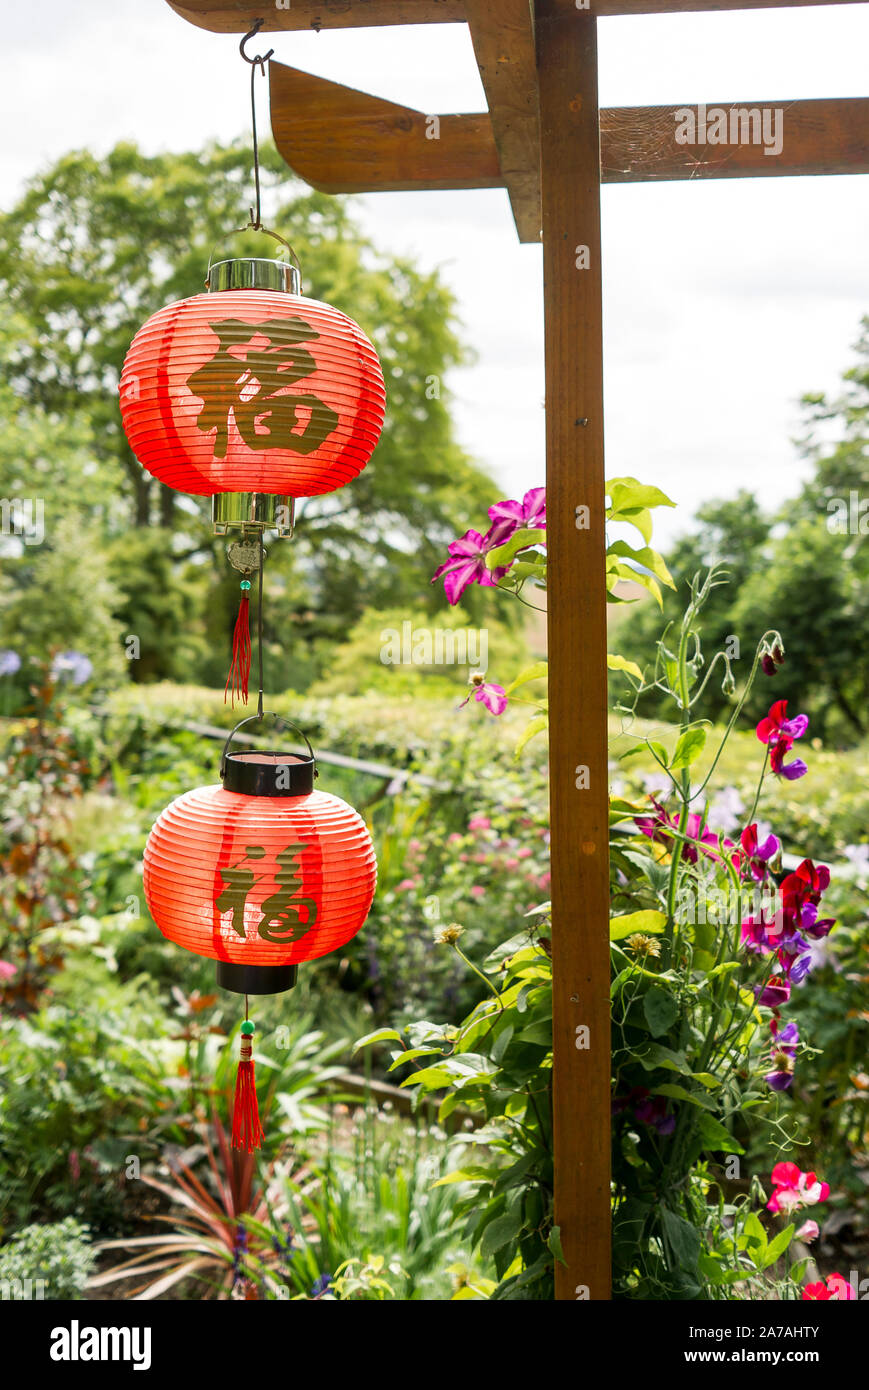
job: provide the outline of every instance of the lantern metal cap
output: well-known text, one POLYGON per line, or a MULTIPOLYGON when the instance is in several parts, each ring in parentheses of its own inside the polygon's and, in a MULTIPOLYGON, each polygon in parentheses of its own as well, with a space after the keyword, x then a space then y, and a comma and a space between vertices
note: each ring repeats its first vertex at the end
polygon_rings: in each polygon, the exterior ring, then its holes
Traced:
POLYGON ((212 495, 212 513, 213 531, 215 535, 226 535, 232 530, 240 530, 244 534, 257 534, 267 529, 275 530, 278 538, 292 538, 295 518, 295 498, 286 495, 248 492, 243 493, 221 492, 212 495))
POLYGON ((224 961, 217 961, 216 980, 219 987, 239 994, 260 995, 281 993, 294 987, 298 976, 298 967, 294 964, 271 966, 237 964, 224 961))
POLYGON ((298 295, 301 291, 300 272, 296 266, 286 261, 248 257, 221 260, 209 266, 206 288, 211 293, 234 290, 267 290, 298 295))
POLYGON ((222 777, 225 790, 253 796, 292 797, 310 794, 313 790, 316 771, 314 757, 304 757, 282 752, 245 751, 228 754, 224 762, 222 777))

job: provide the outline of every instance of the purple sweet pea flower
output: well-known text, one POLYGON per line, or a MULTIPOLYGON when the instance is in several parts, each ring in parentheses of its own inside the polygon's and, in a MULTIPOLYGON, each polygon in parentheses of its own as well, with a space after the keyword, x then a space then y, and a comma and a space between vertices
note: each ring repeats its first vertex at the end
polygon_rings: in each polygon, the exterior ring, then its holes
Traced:
POLYGON ((496 586, 508 571, 509 565, 489 569, 486 562, 486 554, 505 542, 516 528, 512 522, 507 530, 502 522, 498 527, 494 526, 483 536, 475 530, 469 530, 460 538, 451 542, 448 547, 449 559, 436 570, 431 582, 435 582, 441 575, 445 575, 444 584, 446 597, 451 605, 457 604, 466 588, 475 582, 488 587, 496 586))
POLYGON ((753 823, 744 829, 740 838, 740 842, 744 857, 753 878, 760 883, 765 881, 769 873, 769 863, 781 853, 781 843, 775 835, 771 834, 761 842, 759 838, 757 823, 753 823))
POLYGON ((801 738, 808 727, 809 719, 806 714, 799 714, 791 719, 787 719, 787 700, 781 700, 772 705, 767 716, 758 723, 756 731, 758 739, 766 744, 782 736, 792 739, 801 738))
POLYGON ((774 1070, 765 1075, 765 1080, 774 1091, 784 1091, 792 1085, 794 1061, 799 1041, 798 1028, 796 1022, 789 1022, 782 1030, 775 1035, 770 1051, 774 1070))
POLYGON ((490 519, 493 523, 508 521, 514 523, 514 529, 523 528, 544 529, 546 525, 545 487, 537 487, 526 492, 521 503, 512 499, 502 501, 495 504, 488 510, 490 519))
POLYGON ((21 668, 21 659, 17 652, 11 649, 2 649, 0 652, 0 677, 14 674, 21 668))
POLYGON ((806 775, 808 768, 804 760, 796 759, 785 765, 784 756, 792 748, 793 740, 790 736, 782 735, 771 743, 770 768, 774 775, 783 777, 787 780, 796 780, 806 775))
POLYGON ((90 660, 82 653, 75 650, 68 650, 57 654, 52 662, 51 675, 56 682, 68 678, 74 686, 81 686, 89 680, 93 673, 93 666, 90 660))
POLYGON ((790 983, 779 976, 771 976, 764 986, 753 986, 758 1004, 774 1008, 778 1008, 789 1000, 791 989, 790 983))

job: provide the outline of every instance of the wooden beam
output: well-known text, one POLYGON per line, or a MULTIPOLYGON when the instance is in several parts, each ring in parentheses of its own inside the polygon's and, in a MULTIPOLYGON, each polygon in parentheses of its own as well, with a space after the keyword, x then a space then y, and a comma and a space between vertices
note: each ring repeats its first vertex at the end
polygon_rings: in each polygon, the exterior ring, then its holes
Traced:
MULTIPOLYGON (((843 3, 862 3, 864 0, 591 0, 591 7, 594 13, 600 17, 703 12, 715 12, 831 5, 843 3)), ((556 9, 569 16, 576 12, 576 0, 555 0, 556 9)))
MULTIPOLYGON (((293 0, 285 9, 272 3, 258 7, 254 0, 249 5, 228 0, 166 0, 178 15, 201 28, 218 33, 245 33, 252 23, 251 16, 263 14, 265 31, 292 31, 464 21, 473 7, 470 0, 293 0)), ((592 11, 599 16, 718 11, 854 3, 862 0, 590 0, 592 11)), ((555 9, 571 18, 577 13, 576 0, 555 0, 555 9)), ((508 0, 489 0, 489 6, 495 14, 508 6, 508 0)))
POLYGON ((277 148, 292 169, 311 186, 328 193, 496 187, 504 183, 487 113, 433 116, 365 94, 271 60, 269 64, 272 131, 277 148))
POLYGON ((278 8, 272 0, 267 5, 251 0, 251 4, 235 3, 231 0, 166 0, 178 15, 201 28, 214 32, 244 34, 251 26, 255 17, 264 17, 263 32, 379 26, 460 21, 464 19, 464 0, 292 0, 288 6, 278 8))
POLYGON ((553 1000, 555 1216, 567 1265, 556 1264, 556 1298, 563 1300, 610 1298, 610 998, 605 536, 599 129, 596 18, 578 11, 556 15, 546 0, 537 0, 537 26, 541 129, 544 303, 545 317, 548 597, 553 1000))
POLYGON ((709 104, 705 106, 617 108, 601 112, 601 158, 604 183, 708 178, 851 174, 869 172, 869 98, 709 104), (696 137, 689 143, 676 142, 679 129, 696 137), (735 143, 709 143, 721 133, 735 143), (687 122, 686 113, 693 113, 693 123, 687 122))
MULTIPOLYGON (((491 78, 498 114, 440 115, 436 128, 425 114, 278 63, 274 58, 269 65, 272 127, 277 148, 293 170, 310 185, 328 193, 498 187, 507 183, 521 241, 539 240, 539 154, 528 146, 532 128, 539 141, 539 116, 502 85, 503 103, 497 93, 501 78, 491 78), (492 127, 498 119, 502 132, 500 150, 492 127), (513 120, 514 100, 520 114, 513 120)), ((724 112, 726 129, 764 135, 761 117, 739 117, 738 112, 780 112, 781 153, 767 155, 763 144, 677 143, 678 114, 699 108, 670 106, 604 109, 600 114, 602 177, 604 183, 711 178, 869 173, 869 97, 802 101, 725 103, 705 108, 705 131, 708 138, 716 122, 713 112, 724 112)), ((777 128, 770 114, 767 133, 777 128)))
POLYGON ((540 240, 541 217, 539 164, 540 158, 539 111, 533 7, 533 0, 499 0, 496 6, 489 0, 466 0, 466 10, 474 51, 487 98, 492 130, 497 149, 503 182, 507 188, 520 242, 535 242, 540 240))

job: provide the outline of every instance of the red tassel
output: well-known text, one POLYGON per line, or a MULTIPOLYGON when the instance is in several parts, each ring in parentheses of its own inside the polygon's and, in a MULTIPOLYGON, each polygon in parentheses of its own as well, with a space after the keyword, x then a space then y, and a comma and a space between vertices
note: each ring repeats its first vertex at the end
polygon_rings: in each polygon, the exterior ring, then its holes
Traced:
POLYGON ((261 1147, 264 1136, 259 1117, 255 1080, 254 1063, 252 1057, 253 1025, 248 1025, 250 1031, 241 1033, 240 1059, 237 1073, 232 1122, 232 1147, 250 1153, 261 1147))
POLYGON ((249 595, 245 592, 241 597, 238 615, 234 631, 232 661, 225 688, 225 700, 231 688, 232 694, 232 707, 237 696, 244 704, 248 704, 248 691, 252 649, 251 644, 249 618, 249 595))

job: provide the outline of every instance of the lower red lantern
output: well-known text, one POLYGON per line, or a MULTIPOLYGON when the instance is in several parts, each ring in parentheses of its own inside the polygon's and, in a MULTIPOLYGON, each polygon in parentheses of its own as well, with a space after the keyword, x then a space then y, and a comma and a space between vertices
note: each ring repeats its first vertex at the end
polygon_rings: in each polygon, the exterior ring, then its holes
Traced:
MULTIPOLYGON (((295 985, 299 964, 340 948, 358 932, 369 914, 376 883, 376 860, 371 837, 359 813, 338 797, 314 790, 315 758, 308 743, 308 757, 276 752, 229 753, 231 734, 221 762, 222 784, 198 788, 177 798, 159 816, 148 838, 144 855, 144 889, 150 912, 164 936, 192 952, 217 960, 217 983, 224 988, 247 995, 280 993, 295 985)), ((249 1151, 260 1144, 249 1035, 254 1025, 244 1023, 233 1139, 249 1151)))

